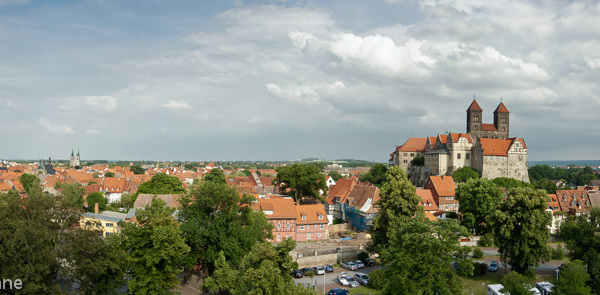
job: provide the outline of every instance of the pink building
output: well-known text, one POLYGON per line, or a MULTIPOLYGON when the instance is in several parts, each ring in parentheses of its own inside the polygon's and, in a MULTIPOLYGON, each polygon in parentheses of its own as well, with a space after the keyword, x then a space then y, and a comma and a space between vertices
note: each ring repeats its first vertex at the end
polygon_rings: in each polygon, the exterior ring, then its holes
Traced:
POLYGON ((312 204, 308 205, 296 205, 297 218, 296 222, 297 226, 296 233, 296 241, 304 241, 323 240, 327 238, 328 226, 328 221, 323 204, 312 204))
POLYGON ((273 238, 272 242, 279 242, 287 238, 296 239, 297 217, 296 206, 294 202, 291 198, 271 198, 267 199, 258 199, 256 203, 252 204, 255 211, 262 211, 273 226, 272 235, 273 233, 273 238))

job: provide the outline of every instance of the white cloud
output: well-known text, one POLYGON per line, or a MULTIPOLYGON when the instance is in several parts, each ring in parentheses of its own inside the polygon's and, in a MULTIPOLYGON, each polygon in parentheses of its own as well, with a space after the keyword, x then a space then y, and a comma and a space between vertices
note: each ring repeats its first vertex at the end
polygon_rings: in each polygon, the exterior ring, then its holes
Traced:
POLYGON ((161 105, 161 107, 168 108, 176 108, 191 109, 191 106, 187 103, 183 101, 170 100, 166 103, 161 105))
POLYGON ((10 102, 6 103, 6 105, 7 107, 18 108, 18 106, 16 104, 10 102))
POLYGON ((52 122, 45 118, 40 118, 38 121, 41 126, 45 131, 46 133, 57 134, 73 134, 75 133, 74 129, 68 126, 55 123, 52 122))
POLYGON ((293 101, 315 102, 323 98, 323 96, 331 96, 345 89, 344 83, 340 81, 336 81, 329 84, 323 83, 311 85, 289 85, 283 88, 273 83, 268 83, 265 85, 268 91, 278 97, 293 101))
POLYGON ((84 102, 89 105, 98 108, 102 109, 106 111, 111 111, 117 108, 118 104, 117 105, 117 100, 115 97, 111 96, 85 96, 87 97, 83 97, 84 102))
POLYGON ((100 131, 93 129, 86 129, 85 132, 87 134, 96 134, 100 133, 100 131))

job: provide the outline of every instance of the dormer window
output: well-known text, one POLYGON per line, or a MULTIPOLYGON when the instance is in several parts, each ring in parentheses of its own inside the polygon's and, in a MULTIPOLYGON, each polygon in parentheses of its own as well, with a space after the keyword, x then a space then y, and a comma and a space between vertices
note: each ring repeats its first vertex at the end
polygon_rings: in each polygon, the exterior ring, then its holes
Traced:
POLYGON ((306 215, 303 215, 302 218, 302 220, 306 220, 307 219, 306 215))
POLYGON ((323 219, 323 215, 319 215, 319 219, 322 220, 323 219))

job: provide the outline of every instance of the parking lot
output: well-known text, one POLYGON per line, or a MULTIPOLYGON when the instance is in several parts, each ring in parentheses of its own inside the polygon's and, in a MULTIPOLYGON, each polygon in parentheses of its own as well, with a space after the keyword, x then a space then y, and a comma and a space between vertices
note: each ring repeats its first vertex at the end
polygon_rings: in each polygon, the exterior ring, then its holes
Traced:
POLYGON ((351 271, 344 269, 340 267, 334 267, 334 272, 323 275, 314 275, 313 278, 305 277, 293 280, 298 284, 310 287, 316 286, 316 290, 320 292, 326 292, 333 288, 342 288, 349 289, 349 287, 345 287, 338 283, 336 279, 337 279, 341 272, 346 272, 350 276, 354 276, 354 274, 358 272, 368 274, 372 271, 381 268, 380 266, 375 266, 371 267, 367 267, 360 269, 356 271, 351 271))

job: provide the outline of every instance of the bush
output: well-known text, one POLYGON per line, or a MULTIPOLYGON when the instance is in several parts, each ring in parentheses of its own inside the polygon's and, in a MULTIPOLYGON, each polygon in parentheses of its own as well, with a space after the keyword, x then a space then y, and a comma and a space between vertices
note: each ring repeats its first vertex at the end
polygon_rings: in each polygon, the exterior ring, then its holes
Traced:
POLYGON ((478 245, 482 247, 490 247, 494 245, 494 239, 492 234, 491 233, 487 233, 487 234, 482 235, 479 241, 478 240, 478 245))
POLYGON ((478 259, 482 259, 484 256, 484 252, 479 248, 475 248, 473 251, 473 258, 478 259))
POLYGON ((565 255, 565 253, 564 248, 560 245, 558 245, 552 252, 552 258, 555 260, 560 260, 564 259, 565 255))
POLYGON ((480 276, 486 274, 488 268, 488 264, 476 262, 473 264, 474 266, 473 276, 480 276))
POLYGON ((458 219, 458 214, 456 212, 450 211, 452 212, 448 212, 446 215, 447 218, 452 219, 458 219))
POLYGON ((370 279, 369 280, 369 286, 375 289, 376 289, 380 290, 384 288, 386 283, 384 271, 383 269, 379 269, 379 270, 372 271, 369 275, 370 279))
POLYGON ((369 254, 367 252, 363 251, 358 254, 358 259, 362 261, 363 260, 369 258, 369 254))

